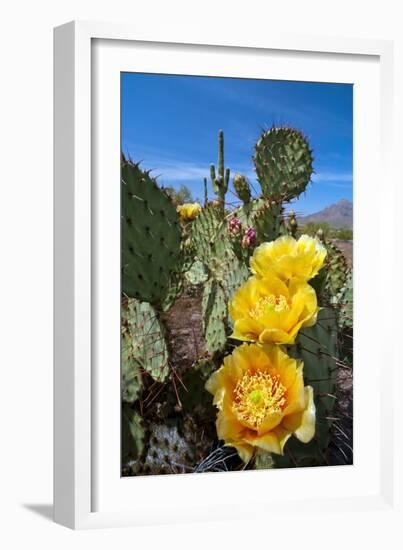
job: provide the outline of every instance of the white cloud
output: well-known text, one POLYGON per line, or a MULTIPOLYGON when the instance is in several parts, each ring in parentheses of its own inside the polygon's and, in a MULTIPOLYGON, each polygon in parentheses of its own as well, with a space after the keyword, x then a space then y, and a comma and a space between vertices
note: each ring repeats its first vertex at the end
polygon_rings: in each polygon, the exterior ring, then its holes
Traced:
POLYGON ((324 171, 322 172, 316 173, 312 176, 312 180, 316 182, 330 182, 337 183, 346 182, 351 183, 353 179, 352 173, 348 172, 328 172, 324 171))
POLYGON ((312 179, 313 183, 321 184, 327 186, 348 189, 346 188, 351 188, 353 181, 353 177, 352 173, 348 172, 333 172, 331 171, 327 172, 326 171, 313 174, 312 179))
MULTIPOLYGON (((193 182, 197 181, 202 182, 204 177, 210 178, 210 164, 199 164, 186 161, 179 159, 167 158, 158 160, 149 157, 142 162, 142 167, 146 169, 152 169, 152 175, 164 183, 180 183, 193 182)), ((231 167, 231 179, 235 173, 241 173, 251 180, 252 182, 257 178, 252 168, 238 165, 231 167)))

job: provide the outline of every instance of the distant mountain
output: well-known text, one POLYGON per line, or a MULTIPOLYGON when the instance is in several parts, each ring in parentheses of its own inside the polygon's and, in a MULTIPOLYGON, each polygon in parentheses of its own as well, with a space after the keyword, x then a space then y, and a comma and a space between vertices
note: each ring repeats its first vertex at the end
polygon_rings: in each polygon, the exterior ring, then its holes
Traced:
POLYGON ((319 223, 322 222, 326 222, 331 226, 335 228, 347 227, 352 229, 353 225, 353 203, 346 199, 342 199, 339 201, 331 205, 316 213, 298 218, 299 225, 303 225, 309 222, 319 223))

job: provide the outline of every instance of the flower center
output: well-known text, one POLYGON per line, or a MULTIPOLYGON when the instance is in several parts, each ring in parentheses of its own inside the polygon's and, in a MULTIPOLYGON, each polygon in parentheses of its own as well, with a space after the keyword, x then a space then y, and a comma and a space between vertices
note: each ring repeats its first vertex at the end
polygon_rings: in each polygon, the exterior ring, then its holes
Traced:
POLYGON ((282 295, 272 295, 265 296, 259 299, 253 308, 251 308, 249 312, 251 317, 257 319, 261 318, 266 314, 273 311, 280 312, 290 309, 286 298, 282 295))
POLYGON ((238 382, 234 390, 233 399, 233 406, 236 413, 240 419, 257 428, 268 415, 275 413, 281 412, 286 402, 285 396, 286 388, 281 384, 279 375, 274 375, 264 372, 257 372, 255 373, 245 373, 238 382))

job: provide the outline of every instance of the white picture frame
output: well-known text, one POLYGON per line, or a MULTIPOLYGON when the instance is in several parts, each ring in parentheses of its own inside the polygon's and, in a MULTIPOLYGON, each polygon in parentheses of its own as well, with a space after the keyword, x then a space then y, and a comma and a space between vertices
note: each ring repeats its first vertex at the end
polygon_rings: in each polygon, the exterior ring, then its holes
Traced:
POLYGON ((387 337, 387 327, 372 326, 368 293, 386 313, 392 307, 386 291, 394 283, 390 272, 380 268, 384 259, 393 255, 393 239, 384 238, 394 231, 388 205, 393 204, 392 150, 393 90, 393 43, 384 41, 272 34, 253 40, 238 38, 231 44, 206 35, 203 43, 183 35, 152 36, 131 26, 105 23, 72 22, 55 29, 55 149, 55 282, 54 487, 55 521, 75 529, 99 527, 185 521, 250 518, 260 516, 297 513, 303 501, 304 513, 315 514, 322 510, 388 511, 395 515, 394 420, 397 412, 390 389, 396 362, 393 348, 380 348, 387 337), (285 78, 286 65, 294 66, 287 78, 353 82, 358 90, 354 100, 354 193, 355 240, 360 244, 355 250, 355 289, 355 362, 355 455, 353 467, 174 476, 155 476, 125 479, 125 488, 116 469, 119 436, 118 378, 108 365, 116 360, 120 324, 116 298, 119 285, 119 170, 120 136, 116 74, 121 70, 231 76, 265 74, 266 60, 270 59, 270 77, 285 78), (376 186, 381 164, 383 178, 382 200, 376 186), (293 483, 294 490, 281 498, 281 486, 293 483), (363 383, 363 365, 369 365, 371 376, 363 383), (370 428, 363 418, 373 408, 370 428), (117 187, 101 185, 117 177, 117 187), (216 491, 223 495, 217 503, 211 495, 216 491), (375 213, 376 222, 369 227, 369 221, 375 213), (242 507, 236 499, 237 493, 242 495, 242 507), (366 115, 375 108, 371 121, 366 115), (267 485, 271 491, 258 491, 267 485))

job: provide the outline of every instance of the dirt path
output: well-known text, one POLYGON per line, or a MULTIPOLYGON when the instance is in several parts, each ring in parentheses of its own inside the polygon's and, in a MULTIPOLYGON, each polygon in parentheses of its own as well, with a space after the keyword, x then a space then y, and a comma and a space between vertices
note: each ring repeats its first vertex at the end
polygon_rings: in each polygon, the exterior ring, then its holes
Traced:
POLYGON ((202 320, 201 296, 192 296, 182 295, 175 303, 167 313, 164 320, 168 335, 168 339, 171 351, 171 360, 173 365, 179 370, 183 370, 188 368, 205 354, 205 345, 203 337, 202 320))

